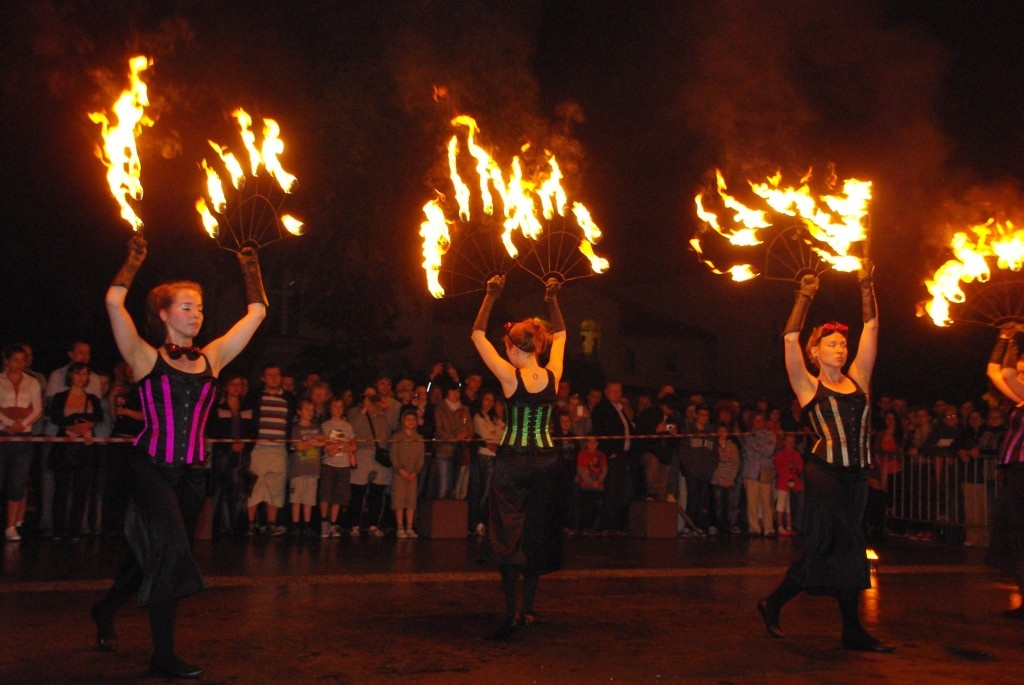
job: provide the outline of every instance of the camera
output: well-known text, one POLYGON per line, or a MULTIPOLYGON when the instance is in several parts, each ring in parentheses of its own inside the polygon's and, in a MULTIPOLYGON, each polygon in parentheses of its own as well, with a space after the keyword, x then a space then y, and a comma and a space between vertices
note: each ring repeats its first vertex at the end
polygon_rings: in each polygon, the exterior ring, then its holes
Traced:
POLYGON ((374 394, 367 397, 367 399, 372 403, 376 404, 381 402, 381 398, 380 395, 374 394))

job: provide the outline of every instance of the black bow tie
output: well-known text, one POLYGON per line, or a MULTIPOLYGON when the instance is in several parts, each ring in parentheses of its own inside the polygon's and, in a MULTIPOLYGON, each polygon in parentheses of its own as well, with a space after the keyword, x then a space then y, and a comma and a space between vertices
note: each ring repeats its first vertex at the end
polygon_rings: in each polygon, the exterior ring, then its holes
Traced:
POLYGON ((192 361, 198 360, 202 353, 200 348, 195 346, 183 347, 170 343, 165 343, 164 347, 170 359, 175 360, 180 359, 183 355, 192 361))

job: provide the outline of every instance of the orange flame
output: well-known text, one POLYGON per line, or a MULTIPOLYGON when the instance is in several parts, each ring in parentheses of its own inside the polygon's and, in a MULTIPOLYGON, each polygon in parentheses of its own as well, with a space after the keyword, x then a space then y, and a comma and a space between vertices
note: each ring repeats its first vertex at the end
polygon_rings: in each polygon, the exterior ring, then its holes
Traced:
POLYGON ((195 201, 195 206, 200 216, 204 228, 211 238, 217 239, 219 233, 219 224, 217 220, 208 209, 205 199, 200 197, 195 201))
MULTIPOLYGON (((530 240, 537 240, 545 227, 537 212, 537 203, 543 219, 550 220, 557 214, 564 217, 569 205, 566 193, 561 184, 563 175, 554 155, 545 150, 548 170, 535 179, 525 178, 519 155, 512 157, 507 175, 485 149, 477 142, 480 130, 475 118, 460 114, 451 120, 451 126, 465 130, 465 151, 473 161, 472 165, 477 177, 477 189, 481 211, 488 216, 494 215, 496 203, 500 203, 503 232, 501 238, 506 251, 513 259, 519 255, 512 235, 517 231, 530 240)), ((445 292, 436 282, 436 269, 440 269, 439 245, 448 250, 447 226, 444 230, 445 240, 440 242, 436 239, 441 233, 439 221, 443 219, 442 195, 440 200, 431 201, 424 206, 426 220, 421 226, 421 234, 424 238, 424 267, 427 271, 428 285, 436 298, 445 292)), ((459 171, 460 143, 458 132, 450 138, 447 147, 448 168, 459 218, 464 222, 470 222, 472 194, 470 186, 459 171)), ((593 270, 598 273, 608 268, 608 262, 593 253, 593 244, 601 238, 601 232, 584 205, 576 201, 571 208, 584 237, 579 249, 588 256, 593 270)))
POLYGON ((290 215, 286 214, 281 216, 280 220, 285 229, 292 235, 299 236, 304 233, 304 223, 300 220, 290 215))
MULTIPOLYGON (((761 183, 747 181, 751 189, 773 212, 800 220, 812 240, 824 247, 808 242, 821 259, 839 271, 857 271, 861 266, 861 259, 849 253, 852 245, 866 241, 868 212, 872 194, 872 182, 853 179, 844 180, 841 193, 815 195, 810 187, 811 171, 807 171, 797 187, 781 187, 782 175, 779 171, 761 183)), ((722 206, 732 214, 726 222, 717 213, 707 207, 707 193, 701 192, 695 198, 698 217, 709 227, 736 246, 751 246, 763 243, 762 231, 774 225, 766 210, 751 207, 727 192, 728 188, 720 170, 716 169, 716 195, 722 206)))
POLYGON ((143 194, 141 179, 141 161, 138 155, 136 139, 144 126, 151 126, 154 122, 145 115, 145 109, 149 104, 147 87, 139 75, 153 63, 147 56, 136 56, 129 60, 129 88, 122 93, 112 107, 116 123, 112 123, 105 112, 95 112, 88 115, 91 121, 101 126, 102 146, 97 146, 96 154, 107 167, 107 181, 111 192, 121 209, 120 216, 132 226, 133 232, 143 229, 143 223, 129 203, 129 199, 141 201, 143 194))
POLYGON ((994 261, 996 269, 1017 272, 1024 266, 1024 229, 1017 229, 1011 221, 998 221, 993 218, 984 223, 972 226, 965 232, 955 232, 950 241, 950 248, 955 256, 939 267, 925 285, 932 299, 924 304, 923 309, 937 326, 948 326, 951 322, 949 304, 962 304, 967 298, 960 284, 989 281, 991 274, 990 261, 994 261))
POLYGON ((424 240, 423 245, 424 267, 428 282, 428 287, 432 295, 436 298, 444 297, 445 291, 439 282, 439 274, 441 266, 441 259, 447 252, 451 244, 448 228, 449 223, 445 218, 443 210, 437 199, 428 202, 422 207, 427 219, 420 224, 420 235, 424 240))
MULTIPOLYGON (((254 177, 258 175, 261 166, 274 178, 285 193, 290 193, 297 181, 296 177, 283 169, 278 157, 284 150, 284 144, 280 137, 280 126, 274 119, 264 119, 263 141, 259 149, 256 144, 256 135, 252 132, 253 119, 243 108, 238 108, 231 113, 238 125, 242 142, 248 154, 250 174, 254 177)), ((207 176, 206 191, 214 211, 223 214, 227 211, 226 184, 215 169, 204 158, 200 163, 207 176)), ((207 142, 219 156, 228 172, 230 185, 236 190, 240 190, 245 186, 246 174, 236 157, 227 148, 213 141, 207 142)), ((301 235, 304 229, 301 221, 289 215, 281 215, 280 222, 285 230, 294 235, 301 235)), ((216 221, 204 199, 201 206, 198 200, 196 204, 204 227, 211 236, 217 238, 217 233, 210 230, 209 221, 216 221)))
POLYGON ((719 269, 709 260, 705 258, 698 238, 694 238, 689 241, 691 246, 697 254, 700 261, 708 266, 713 273, 720 275, 730 275, 735 282, 742 282, 755 278, 758 274, 750 264, 742 264, 733 266, 728 269, 724 270, 719 269))

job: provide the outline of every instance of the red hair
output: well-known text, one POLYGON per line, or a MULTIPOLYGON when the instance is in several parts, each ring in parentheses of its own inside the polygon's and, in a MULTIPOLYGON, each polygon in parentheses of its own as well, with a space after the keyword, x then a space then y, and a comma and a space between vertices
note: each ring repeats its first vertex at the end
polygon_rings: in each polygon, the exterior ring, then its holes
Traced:
POLYGON ((159 345, 164 342, 166 331, 165 324, 160 318, 159 313, 168 309, 172 306, 174 299, 178 292, 185 290, 192 290, 198 292, 202 298, 202 288, 197 282, 183 280, 164 283, 153 288, 147 296, 146 309, 146 330, 152 344, 159 345))
POLYGON ((529 318, 507 327, 507 331, 504 339, 507 346, 513 346, 524 352, 540 355, 544 353, 550 343, 552 337, 545 323, 537 318, 529 318))

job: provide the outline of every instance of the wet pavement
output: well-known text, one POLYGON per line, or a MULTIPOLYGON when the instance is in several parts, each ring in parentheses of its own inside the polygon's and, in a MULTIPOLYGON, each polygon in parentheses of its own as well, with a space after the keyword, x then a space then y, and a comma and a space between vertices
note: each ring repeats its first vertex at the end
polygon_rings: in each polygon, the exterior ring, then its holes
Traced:
MULTIPOLYGON (((517 632, 507 644, 485 640, 500 621, 502 599, 496 573, 480 540, 346 538, 298 542, 287 539, 199 541, 195 551, 211 589, 181 602, 176 646, 183 659, 202 666, 206 683, 856 683, 1024 682, 1024 622, 1000 615, 1019 600, 1007 579, 983 566, 981 550, 894 539, 876 546, 881 559, 873 588, 861 599, 865 627, 898 647, 890 656, 840 650, 838 611, 833 600, 802 595, 784 609, 781 622, 787 640, 768 638, 754 606, 778 582, 799 541, 788 539, 698 539, 574 538, 567 541, 565 569, 542 579, 535 608, 542 622, 517 632)), ((91 538, 76 542, 29 541, 4 545, 0 581, 0 683, 129 683, 145 675, 151 648, 147 612, 130 605, 118 615, 119 646, 116 654, 97 653, 87 609, 101 596, 124 553, 123 541, 91 538)))

